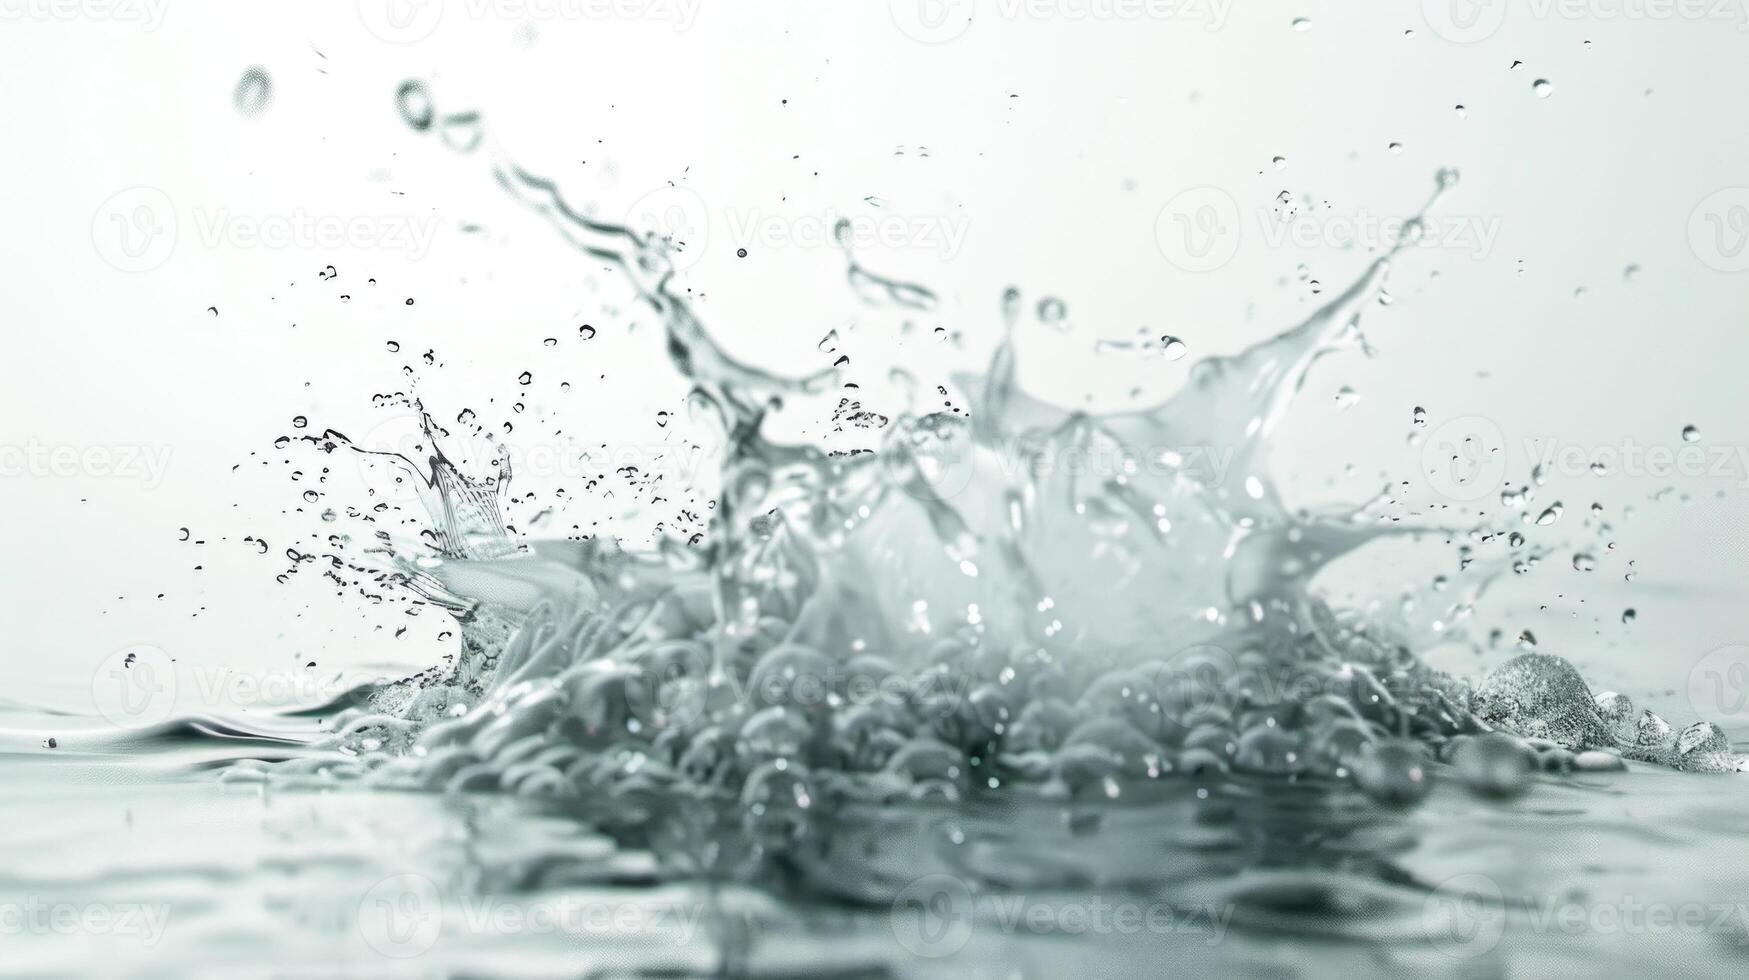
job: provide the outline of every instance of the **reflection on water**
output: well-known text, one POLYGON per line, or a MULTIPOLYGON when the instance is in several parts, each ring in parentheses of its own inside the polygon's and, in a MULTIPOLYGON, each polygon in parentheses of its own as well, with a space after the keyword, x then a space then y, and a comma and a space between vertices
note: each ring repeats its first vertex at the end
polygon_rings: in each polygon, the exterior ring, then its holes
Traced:
MULTIPOLYGON (((753 875, 715 810, 602 800, 559 803, 494 794, 385 793, 340 781, 328 789, 280 789, 271 782, 219 779, 213 753, 165 742, 118 751, 60 719, 60 756, 8 740, 8 794, 14 816, 0 858, 11 976, 623 976, 1032 977, 1148 975, 1343 976, 1584 976, 1609 963, 1656 974, 1723 975, 1740 970, 1749 949, 1736 829, 1743 801, 1738 782, 1644 768, 1594 779, 1543 778, 1515 803, 1490 803, 1442 781, 1420 806, 1385 809, 1343 784, 1216 779, 1167 784, 1115 801, 1060 802, 1035 799, 849 807, 834 815, 835 832, 804 840, 753 875)), ((8 730, 40 727, 41 719, 12 715, 8 730)))

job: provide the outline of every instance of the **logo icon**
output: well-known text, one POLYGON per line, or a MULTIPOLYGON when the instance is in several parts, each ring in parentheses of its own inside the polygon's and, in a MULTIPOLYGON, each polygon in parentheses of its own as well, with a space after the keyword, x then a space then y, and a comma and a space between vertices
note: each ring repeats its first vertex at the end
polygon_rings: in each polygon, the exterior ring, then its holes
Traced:
POLYGON ((1456 876, 1442 883, 1424 901, 1422 916, 1423 933, 1430 943, 1441 952, 1454 958, 1467 959, 1487 954, 1498 945, 1505 931, 1506 913, 1504 896, 1498 884, 1486 875, 1472 873, 1456 876))
POLYGON ((890 11, 895 24, 908 37, 924 44, 942 44, 958 38, 970 28, 976 0, 889 0, 890 11))
POLYGON ((174 204, 168 194, 158 188, 138 186, 115 193, 100 205, 92 219, 91 234, 97 253, 109 264, 122 272, 139 273, 156 269, 169 259, 176 246, 178 225, 174 204))
POLYGON ((936 873, 919 878, 909 883, 894 900, 889 915, 892 931, 900 946, 916 956, 933 959, 951 956, 965 947, 971 939, 973 928, 973 906, 971 891, 964 882, 951 875, 936 873))
POLYGON ((422 954, 434 946, 442 927, 443 907, 441 896, 434 882, 422 875, 408 873, 385 878, 366 892, 357 909, 359 929, 367 945, 382 955, 395 958, 408 958, 422 954))
POLYGON ((1168 202, 1159 212, 1155 227, 1156 243, 1163 255, 1175 266, 1188 272, 1210 272, 1225 266, 1237 253, 1241 236, 1240 209, 1231 195, 1216 187, 1200 187, 1183 191, 1168 202))
POLYGON ((1694 254, 1707 266, 1718 271, 1733 273, 1749 270, 1749 187, 1734 187, 1717 191, 1699 203, 1691 214, 1688 225, 1688 238, 1694 254))
POLYGON ((1479 416, 1464 416, 1447 421, 1430 433, 1421 450, 1421 468, 1431 489, 1447 499, 1460 502, 1478 500, 1499 488, 1503 483, 1508 465, 1504 434, 1492 420, 1479 416))
POLYGON ((1424 19, 1435 34, 1448 41, 1464 44, 1480 42, 1494 35, 1503 25, 1507 16, 1507 0, 1423 0, 1422 4, 1424 19))
POLYGON ((94 707, 107 722, 122 728, 139 728, 161 723, 173 713, 177 700, 177 679, 174 662, 167 652, 157 646, 138 644, 115 651, 100 664, 92 679, 91 693, 94 707))
POLYGON ((676 271, 685 270, 697 264, 704 256, 710 230, 710 212, 702 196, 687 188, 668 185, 643 195, 628 208, 625 218, 626 225, 635 231, 653 235, 667 245, 667 257, 676 271))
POLYGON ((1716 648, 1705 655, 1689 673, 1687 688, 1690 704, 1703 719, 1721 716, 1734 720, 1749 718, 1749 645, 1733 644, 1716 648))
POLYGON ((358 0, 359 16, 368 30, 382 40, 396 44, 409 44, 418 42, 430 36, 438 27, 443 15, 443 0, 358 0))

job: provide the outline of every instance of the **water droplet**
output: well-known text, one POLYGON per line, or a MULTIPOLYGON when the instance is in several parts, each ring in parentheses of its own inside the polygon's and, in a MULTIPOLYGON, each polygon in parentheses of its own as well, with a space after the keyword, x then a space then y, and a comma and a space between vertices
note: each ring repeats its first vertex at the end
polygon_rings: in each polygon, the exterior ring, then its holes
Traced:
POLYGON ((1280 170, 1285 168, 1287 164, 1287 159, 1282 156, 1276 156, 1271 160, 1276 169, 1280 170))
POLYGON ((522 371, 518 377, 518 383, 524 387, 532 383, 532 373, 528 371, 522 371))
POLYGON ((1297 32, 1305 32, 1311 29, 1312 23, 1310 19, 1306 17, 1297 17, 1292 20, 1291 25, 1292 29, 1297 32))
POLYGON ((1596 561, 1594 557, 1588 554, 1582 553, 1576 553, 1572 559, 1572 566, 1576 571, 1587 572, 1594 570, 1596 566, 1596 561))
POLYGON ((391 340, 386 342, 386 348, 388 352, 395 353, 400 351, 400 344, 396 341, 391 340))
POLYGON ((435 106, 424 83, 414 80, 409 80, 401 85, 396 94, 396 102, 397 110, 404 122, 416 131, 424 132, 430 128, 434 118, 435 106))
POLYGON ((579 335, 581 339, 586 340, 593 339, 596 335, 596 329, 590 325, 586 324, 579 327, 579 335))
POLYGON ((1389 151, 1394 154, 1399 154, 1403 152, 1404 148, 1403 144, 1399 142, 1391 142, 1388 146, 1389 151))
POLYGON ((1557 501, 1544 510, 1536 519, 1536 524, 1540 526, 1549 526, 1555 524, 1560 518, 1564 512, 1564 506, 1561 502, 1557 501))
POLYGON ((1045 324, 1061 328, 1064 324, 1066 317, 1066 304, 1060 299, 1053 297, 1047 297, 1039 301, 1036 312, 1039 320, 1045 324))
POLYGON ((1336 392, 1335 398, 1339 408, 1346 410, 1358 404, 1361 400, 1361 395, 1351 387, 1344 385, 1336 392))
POLYGON ((272 101, 272 81, 267 71, 261 65, 253 65, 244 71, 233 92, 233 107, 246 118, 254 118, 263 113, 272 101))
POLYGON ((1698 442, 1701 435, 1700 431, 1696 425, 1687 425, 1682 429, 1681 434, 1683 441, 1690 443, 1698 442))
POLYGON ((1426 427, 1428 418, 1427 411, 1424 407, 1416 406, 1413 411, 1412 416, 1412 424, 1416 427, 1426 427))
POLYGON ((1545 99, 1552 95, 1553 87, 1551 82, 1546 79, 1538 79, 1533 84, 1533 91, 1538 98, 1545 99))
POLYGON ((1633 608, 1626 608, 1621 615, 1621 620, 1624 624, 1634 622, 1637 618, 1637 611, 1633 608))

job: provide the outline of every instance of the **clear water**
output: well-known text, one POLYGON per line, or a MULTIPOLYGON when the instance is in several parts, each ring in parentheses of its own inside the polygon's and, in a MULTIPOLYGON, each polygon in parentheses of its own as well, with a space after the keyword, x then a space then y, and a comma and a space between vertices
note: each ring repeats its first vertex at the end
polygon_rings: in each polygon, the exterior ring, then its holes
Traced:
MULTIPOLYGON (((901 406, 843 413, 869 444, 843 451, 766 432, 785 405, 855 399, 861 377, 907 377, 905 365, 850 362, 795 380, 741 362, 719 347, 672 273, 681 241, 591 218, 551 182, 496 154, 481 113, 447 110, 420 84, 395 94, 404 121, 452 151, 481 157, 491 178, 659 319, 670 359, 694 387, 688 420, 719 447, 654 546, 520 528, 508 518, 511 438, 406 394, 385 402, 422 413, 415 449, 388 450, 309 423, 283 442, 322 460, 361 458, 376 484, 327 522, 372 546, 288 552, 290 575, 316 569, 370 596, 455 617, 457 657, 415 678, 351 690, 326 706, 261 719, 172 718, 119 735, 61 717, 53 755, 22 733, 8 747, 35 760, 20 779, 5 878, 41 919, 15 919, 23 975, 254 973, 269 961, 300 964, 277 975, 750 976, 1061 976, 1153 973, 1579 975, 1609 966, 1721 974, 1739 967, 1749 932, 1730 837, 1739 798, 1735 752, 1704 722, 1680 731, 1597 688, 1555 656, 1526 652, 1473 688, 1424 666, 1415 654, 1433 643, 1485 643, 1465 628, 1494 578, 1576 547, 1557 502, 1509 506, 1486 519, 1452 507, 1418 520, 1409 484, 1343 512, 1304 512, 1285 503, 1268 470, 1270 442, 1315 362, 1365 344, 1363 315, 1385 298, 1391 253, 1302 323, 1238 355, 1202 357, 1187 385, 1146 410, 1079 414, 1031 398, 1015 384, 1015 347, 1002 342, 984 373, 901 406), (1340 609, 1316 588, 1321 568, 1386 537, 1452 552, 1451 573, 1390 603, 1340 609), (58 929, 57 906, 111 913, 108 924, 58 929), (197 806, 218 838, 180 839, 176 816, 197 806), (122 839, 99 854, 82 846, 96 835, 122 839)), ((869 309, 928 310, 937 294, 863 266, 845 235, 848 286, 869 309)), ((991 312, 998 330, 1065 319, 1065 302, 1010 293, 991 312)), ((1488 446, 1429 453, 1445 480, 1473 480, 1488 446)), ((1182 356, 1183 341, 1160 336, 1111 353, 1182 356)), ((123 666, 122 689, 151 683, 149 658, 123 666)), ((11 732, 42 727, 41 714, 13 705, 11 732)), ((1441 171, 1429 209, 1458 175, 1441 171)))

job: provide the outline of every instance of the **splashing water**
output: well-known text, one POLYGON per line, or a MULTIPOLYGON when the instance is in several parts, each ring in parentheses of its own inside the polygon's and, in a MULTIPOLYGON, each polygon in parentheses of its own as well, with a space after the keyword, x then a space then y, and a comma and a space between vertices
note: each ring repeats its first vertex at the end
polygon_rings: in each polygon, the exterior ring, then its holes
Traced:
MULTIPOLYGON (((1611 769, 1624 756, 1707 772, 1736 768, 1722 733, 1705 722, 1680 732, 1612 692, 1595 696, 1565 660, 1538 652, 1511 660, 1475 689, 1422 665, 1413 651, 1458 637, 1476 599, 1513 560, 1467 560, 1396 614, 1332 608, 1312 583, 1335 560, 1383 537, 1454 532, 1387 519, 1376 504, 1315 513, 1289 507, 1268 472, 1271 441, 1316 360, 1362 341, 1359 321, 1423 221, 1305 321, 1236 355, 1200 360, 1183 390, 1148 408, 1103 414, 1069 411, 1030 397, 1015 384, 1018 293, 1002 305, 1007 332, 982 376, 956 378, 970 409, 895 415, 875 452, 840 453, 768 439, 762 423, 785 399, 824 395, 840 380, 838 368, 788 379, 737 360, 716 343, 674 281, 667 238, 585 216, 548 180, 495 156, 492 178, 590 260, 609 264, 660 319, 671 361, 692 386, 691 403, 722 432, 721 485, 707 536, 636 551, 611 540, 523 540, 506 525, 507 456, 490 478, 468 478, 441 448, 442 430, 423 414, 423 457, 385 456, 413 482, 432 523, 428 558, 396 557, 382 580, 449 609, 461 623, 462 649, 456 663, 383 688, 341 716, 323 754, 280 766, 279 774, 354 772, 384 785, 512 792, 571 801, 709 799, 769 854, 814 831, 839 804, 978 799, 1002 792, 1052 799, 1126 797, 1186 774, 1348 780, 1381 801, 1416 800, 1441 762, 1481 793, 1509 796, 1536 770, 1611 769)), ((490 143, 478 113, 441 115, 425 86, 410 81, 396 95, 405 122, 465 154, 490 143)), ((850 288, 865 305, 930 310, 936 294, 866 269, 843 234, 850 288)), ((324 451, 367 451, 333 430, 306 440, 324 451)), ((1506 541, 1503 529, 1476 527, 1467 540, 1506 541)), ((1429 207, 1458 179, 1442 170, 1429 207)))

